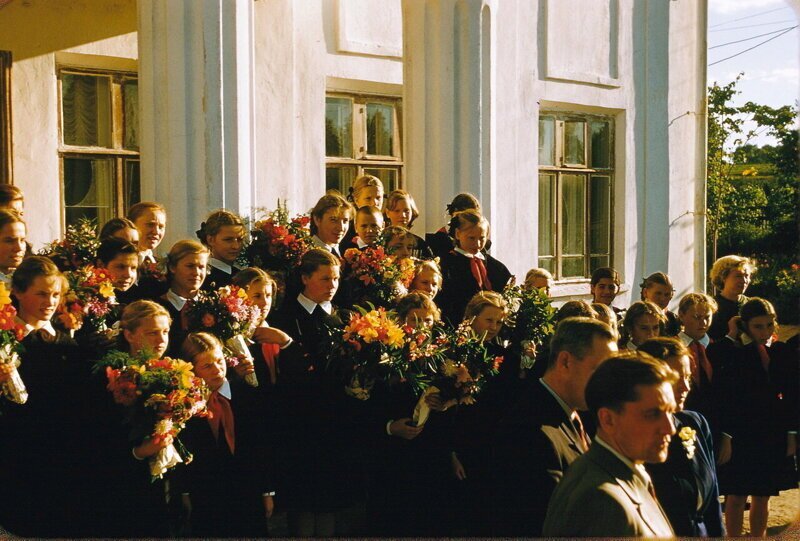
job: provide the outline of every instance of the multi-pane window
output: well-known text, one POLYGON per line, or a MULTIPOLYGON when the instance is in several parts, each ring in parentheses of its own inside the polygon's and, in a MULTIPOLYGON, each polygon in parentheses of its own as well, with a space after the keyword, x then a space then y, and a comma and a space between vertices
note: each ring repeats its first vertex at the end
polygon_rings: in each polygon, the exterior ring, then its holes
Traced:
POLYGON ((557 279, 582 278, 590 276, 593 269, 610 265, 612 252, 611 232, 612 228, 613 142, 613 121, 606 117, 552 113, 541 113, 539 121, 539 266, 550 270, 557 279))
POLYGON ((326 98, 325 131, 326 149, 326 189, 336 189, 344 194, 348 193, 354 179, 363 174, 371 174, 381 179, 387 192, 402 187, 402 167, 399 99, 359 95, 329 94, 326 98))
POLYGON ((140 184, 138 126, 138 81, 135 73, 119 72, 81 71, 65 68, 59 71, 60 105, 60 144, 59 148, 65 221, 69 225, 84 217, 96 219, 99 225, 116 216, 123 216, 130 206, 140 200, 140 184))

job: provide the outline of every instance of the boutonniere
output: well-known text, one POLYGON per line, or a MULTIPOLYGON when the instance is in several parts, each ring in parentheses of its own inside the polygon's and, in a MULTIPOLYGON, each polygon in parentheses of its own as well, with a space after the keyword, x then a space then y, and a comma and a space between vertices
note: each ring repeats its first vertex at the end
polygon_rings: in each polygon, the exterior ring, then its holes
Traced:
POLYGON ((686 450, 687 458, 691 460, 694 456, 695 450, 696 435, 696 431, 690 427, 685 426, 679 431, 678 435, 685 450, 686 450))

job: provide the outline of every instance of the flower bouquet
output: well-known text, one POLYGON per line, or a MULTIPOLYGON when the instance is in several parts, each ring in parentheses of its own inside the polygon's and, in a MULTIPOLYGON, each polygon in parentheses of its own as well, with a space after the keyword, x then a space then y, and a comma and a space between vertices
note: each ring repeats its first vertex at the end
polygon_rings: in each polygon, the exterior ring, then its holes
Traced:
POLYGON ((304 253, 313 246, 310 229, 310 217, 306 215, 300 215, 290 218, 286 203, 279 200, 276 210, 266 212, 266 217, 257 221, 251 233, 253 240, 250 246, 253 264, 273 270, 283 270, 288 271, 295 267, 304 253))
POLYGON ((521 286, 509 286, 503 292, 503 296, 510 308, 508 316, 505 321, 505 327, 511 331, 511 342, 513 347, 519 350, 521 368, 528 369, 532 368, 536 360, 535 353, 549 338, 554 332, 554 320, 556 311, 546 293, 536 288, 528 289, 521 286))
POLYGON ((370 311, 357 306, 358 312, 352 314, 348 324, 338 334, 328 368, 334 367, 337 371, 342 373, 348 382, 344 390, 348 395, 361 400, 367 400, 376 381, 380 379, 387 379, 393 376, 403 378, 407 368, 403 353, 406 342, 406 333, 396 321, 393 312, 370 305, 370 311))
POLYGON ((96 225, 95 221, 87 218, 80 218, 76 224, 67 226, 66 233, 64 239, 53 241, 40 250, 38 254, 50 258, 62 272, 79 269, 84 266, 94 264, 96 259, 96 252, 100 243, 97 238, 96 225))
POLYGON ((112 311, 116 303, 113 284, 111 277, 107 270, 91 266, 86 266, 77 270, 64 272, 70 287, 57 311, 56 321, 67 330, 75 331, 85 327, 92 331, 100 333, 107 331, 106 318, 112 311))
MULTIPOLYGON (((245 289, 232 285, 223 287, 211 292, 200 292, 197 298, 191 302, 187 310, 189 330, 193 332, 208 332, 218 337, 235 357, 253 360, 252 356, 248 348, 248 342, 261 320, 261 310, 248 299, 245 289)), ((245 376, 245 380, 250 386, 258 387, 258 381, 254 372, 245 376)))
POLYGON ((134 356, 118 351, 112 351, 95 364, 95 370, 104 370, 108 379, 107 389, 112 393, 116 403, 132 408, 137 413, 134 417, 139 419, 139 428, 157 443, 170 436, 174 438, 173 443, 158 452, 149 462, 150 472, 153 480, 160 478, 171 468, 180 463, 190 463, 191 455, 183 446, 177 436, 188 420, 195 416, 207 416, 206 401, 208 390, 203 381, 193 373, 191 364, 182 360, 167 358, 152 358, 145 354, 134 356))
POLYGON ((20 354, 25 350, 20 342, 24 335, 24 328, 16 319, 16 310, 11 303, 10 294, 4 283, 0 283, 0 365, 4 365, 4 369, 9 375, 9 379, 0 384, 0 395, 5 396, 8 400, 20 404, 26 403, 28 396, 27 390, 17 370, 20 363, 20 354))
POLYGON ((436 327, 429 342, 422 352, 430 367, 435 367, 436 373, 432 376, 430 386, 426 388, 415 409, 414 420, 418 425, 424 424, 429 412, 425 399, 429 393, 438 393, 445 403, 470 405, 475 402, 476 396, 489 378, 496 376, 503 361, 503 357, 494 357, 489 354, 482 338, 473 331, 468 320, 455 329, 443 326, 436 327))
POLYGON ((363 250, 352 248, 345 251, 344 258, 349 270, 347 278, 353 280, 360 293, 356 293, 356 303, 373 303, 380 306, 388 306, 398 297, 404 295, 413 280, 415 264, 411 258, 398 258, 387 254, 382 246, 377 247, 368 247, 363 250))

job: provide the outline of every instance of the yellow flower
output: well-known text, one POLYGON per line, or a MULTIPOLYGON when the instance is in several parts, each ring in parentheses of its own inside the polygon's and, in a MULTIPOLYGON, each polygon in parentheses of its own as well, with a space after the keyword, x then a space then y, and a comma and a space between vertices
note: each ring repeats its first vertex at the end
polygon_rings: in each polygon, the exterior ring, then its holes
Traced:
POLYGON ((247 293, 244 288, 240 288, 238 291, 237 296, 242 299, 247 298, 247 293))
POLYGON ((186 388, 191 387, 192 381, 193 376, 194 378, 193 368, 192 364, 183 360, 175 359, 173 365, 173 369, 178 372, 180 377, 181 387, 186 388))
POLYGON ((99 289, 99 294, 106 298, 110 298, 114 296, 114 288, 111 282, 105 281, 100 284, 99 289))
POLYGON ((404 340, 405 334, 401 328, 395 324, 392 324, 388 330, 388 340, 387 345, 394 347, 402 347, 404 340))
POLYGON ((696 431, 688 426, 684 426, 679 432, 679 436, 681 440, 685 441, 694 440, 696 436, 696 431))
POLYGON ((458 368, 453 360, 447 359, 442 366, 442 373, 446 376, 450 377, 456 375, 458 371, 458 368))
POLYGON ((10 291, 6 287, 5 283, 0 282, 0 307, 7 305, 11 303, 10 291))

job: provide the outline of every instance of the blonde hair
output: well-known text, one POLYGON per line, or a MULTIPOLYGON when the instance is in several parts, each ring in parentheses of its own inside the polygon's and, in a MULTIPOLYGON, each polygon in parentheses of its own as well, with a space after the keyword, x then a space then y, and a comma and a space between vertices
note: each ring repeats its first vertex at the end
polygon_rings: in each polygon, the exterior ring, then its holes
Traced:
POLYGON ((449 223, 448 232, 453 239, 457 238, 455 234, 457 230, 470 227, 478 226, 482 224, 486 225, 488 232, 489 225, 488 220, 480 214, 480 212, 474 209, 468 209, 463 211, 457 212, 453 215, 449 223))
POLYGON ((385 191, 382 181, 378 177, 367 174, 357 177, 349 190, 349 200, 355 204, 359 196, 360 192, 367 188, 374 187, 379 187, 381 192, 385 191))
MULTIPOLYGON (((332 191, 321 197, 312 209, 310 213, 312 217, 321 220, 325 213, 332 209, 341 209, 346 215, 348 219, 352 219, 354 214, 353 207, 348 201, 337 192, 332 191)), ((315 220, 311 220, 310 225, 310 230, 312 234, 317 234, 318 230, 315 220)))
POLYGON ((433 271, 434 275, 438 277, 438 281, 437 285, 441 288, 443 281, 443 275, 440 267, 438 264, 437 260, 418 260, 415 265, 414 274, 414 281, 420 273, 425 270, 429 270, 433 271))
POLYGON ((130 221, 134 222, 147 211, 162 212, 166 217, 166 210, 164 206, 156 202, 139 202, 130 207, 128 211, 127 217, 130 221))
POLYGON ((388 196, 383 210, 394 210, 401 199, 406 201, 412 213, 410 220, 408 222, 408 228, 411 228, 414 222, 419 216, 419 211, 412 195, 404 190, 398 189, 391 192, 388 196))
POLYGON ((526 274, 525 278, 524 283, 527 284, 536 278, 543 278, 548 281, 548 285, 552 285, 554 283, 554 279, 551 273, 547 270, 543 268, 531 268, 526 274))
POLYGON ((473 296, 468 303, 465 309, 464 319, 472 318, 479 316, 484 309, 488 307, 494 307, 500 309, 504 312, 507 312, 507 304, 500 293, 489 291, 482 291, 473 296))
POLYGON ((714 298, 708 295, 701 293, 689 293, 684 295, 679 302, 678 311, 679 315, 685 314, 689 309, 695 306, 707 306, 711 309, 712 313, 716 313, 718 309, 718 305, 714 298))
POLYGON ((119 323, 120 328, 131 332, 135 332, 141 324, 144 319, 154 318, 160 316, 164 316, 168 318, 171 324, 171 318, 166 308, 155 302, 147 300, 137 300, 127 305, 123 311, 119 323))
POLYGON ((713 286, 719 290, 724 289, 724 283, 731 271, 739 269, 748 270, 752 273, 756 271, 756 265, 750 258, 733 255, 729 255, 720 258, 715 261, 710 272, 710 278, 713 286))
POLYGON ((205 245, 208 245, 207 237, 217 235, 224 226, 236 226, 244 228, 244 223, 239 216, 225 209, 220 209, 213 212, 207 217, 206 221, 201 223, 200 229, 196 233, 201 242, 205 245))
POLYGON ((232 281, 233 284, 246 290, 252 284, 256 282, 262 282, 269 286, 273 294, 276 293, 276 282, 269 273, 258 267, 249 267, 239 271, 233 276, 232 281))
POLYGON ((197 241, 191 240, 182 240, 175 243, 167 254, 167 276, 169 282, 172 277, 172 268, 176 266, 182 259, 190 255, 205 254, 209 256, 210 252, 207 246, 197 241))
POLYGON ((398 301, 396 311, 401 324, 405 321, 410 311, 416 309, 424 309, 433 314, 435 321, 440 321, 441 317, 440 310, 429 296, 420 292, 411 292, 404 296, 398 301))
POLYGON ((189 333, 181 346, 181 357, 194 364, 195 358, 199 355, 218 348, 222 349, 222 344, 218 338, 210 333, 202 332, 189 333))

